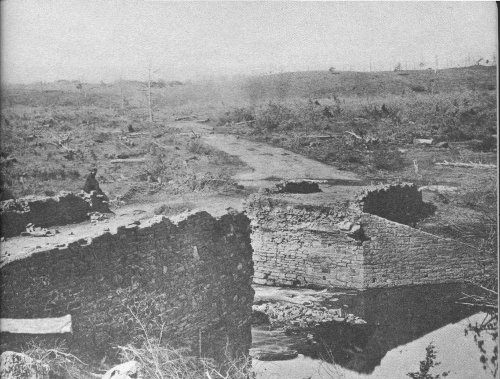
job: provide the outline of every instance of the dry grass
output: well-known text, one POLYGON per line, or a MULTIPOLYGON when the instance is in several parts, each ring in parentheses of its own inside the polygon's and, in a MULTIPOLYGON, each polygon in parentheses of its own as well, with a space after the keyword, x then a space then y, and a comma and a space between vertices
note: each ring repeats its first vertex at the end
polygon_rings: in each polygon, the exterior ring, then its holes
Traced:
POLYGON ((69 353, 64 341, 55 341, 53 344, 49 345, 36 340, 32 340, 23 352, 30 357, 47 364, 50 370, 49 374, 51 378, 59 379, 80 379, 97 378, 100 376, 90 373, 91 366, 83 362, 73 354, 69 353))
POLYGON ((143 374, 145 378, 158 379, 213 379, 217 378, 226 379, 246 379, 251 377, 250 362, 248 358, 236 359, 237 358, 227 356, 226 362, 218 365, 211 359, 194 356, 191 351, 185 348, 174 348, 168 345, 163 339, 163 326, 157 324, 159 332, 153 335, 146 323, 130 308, 128 309, 139 328, 142 333, 143 341, 142 346, 134 345, 118 346, 119 352, 120 360, 124 362, 134 360, 140 363, 143 370, 143 374))

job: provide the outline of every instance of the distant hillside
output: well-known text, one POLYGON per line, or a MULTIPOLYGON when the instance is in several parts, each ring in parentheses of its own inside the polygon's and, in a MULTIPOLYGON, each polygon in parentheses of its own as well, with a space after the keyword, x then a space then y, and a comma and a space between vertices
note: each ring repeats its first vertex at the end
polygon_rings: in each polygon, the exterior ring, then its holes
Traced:
MULTIPOLYGON (((496 66, 473 66, 465 68, 457 68, 440 70, 436 73, 431 70, 421 70, 390 72, 342 72, 316 71, 284 73, 231 79, 217 79, 193 82, 157 81, 152 86, 152 104, 155 109, 169 108, 173 113, 190 114, 194 112, 212 113, 217 109, 254 104, 275 100, 295 99, 299 98, 310 99, 372 97, 384 98, 388 95, 399 96, 413 92, 428 94, 435 93, 461 92, 472 90, 491 92, 496 89, 496 66)), ((3 85, 2 106, 22 105, 35 106, 88 106, 134 108, 144 108, 147 103, 148 90, 145 82, 131 80, 117 81, 110 83, 82 83, 78 81, 61 80, 51 83, 36 83, 21 85, 3 85)))
POLYGON ((369 96, 393 94, 400 95, 404 92, 410 90, 417 92, 446 92, 470 90, 495 90, 496 76, 496 66, 472 66, 470 67, 438 70, 436 74, 433 70, 420 70, 389 72, 340 72, 318 71, 283 73, 250 78, 245 85, 245 91, 251 98, 276 97, 280 98, 293 97, 308 97, 317 98, 339 96, 369 96))

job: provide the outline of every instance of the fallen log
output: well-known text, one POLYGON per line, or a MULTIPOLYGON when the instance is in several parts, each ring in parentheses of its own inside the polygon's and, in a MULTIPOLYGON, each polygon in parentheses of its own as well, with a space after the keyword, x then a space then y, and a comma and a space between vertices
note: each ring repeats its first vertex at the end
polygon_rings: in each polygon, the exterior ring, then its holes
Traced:
POLYGON ((498 165, 492 164, 475 163, 471 162, 470 163, 460 162, 452 162, 444 161, 442 162, 437 162, 436 165, 445 166, 461 167, 470 168, 492 168, 496 169, 498 165))
POLYGON ((345 131, 345 133, 349 134, 356 138, 357 139, 362 140, 362 137, 351 131, 345 131))
POLYGON ((134 159, 114 159, 109 162, 115 164, 122 163, 145 163, 147 159, 143 158, 136 158, 134 159))
POLYGON ((247 121, 243 121, 235 123, 233 124, 236 125, 242 125, 255 123, 255 120, 249 120, 247 121))
POLYGON ((195 116, 184 116, 182 117, 178 117, 173 120, 175 121, 187 121, 195 119, 195 116))
POLYGON ((332 135, 307 135, 303 138, 312 139, 324 140, 336 138, 336 136, 332 135))
POLYGON ((162 149, 168 150, 172 149, 172 146, 168 146, 157 142, 155 141, 151 141, 149 142, 156 146, 162 149))
POLYGON ((418 145, 422 145, 431 146, 433 143, 434 142, 433 139, 422 139, 416 138, 413 140, 413 144, 418 145))

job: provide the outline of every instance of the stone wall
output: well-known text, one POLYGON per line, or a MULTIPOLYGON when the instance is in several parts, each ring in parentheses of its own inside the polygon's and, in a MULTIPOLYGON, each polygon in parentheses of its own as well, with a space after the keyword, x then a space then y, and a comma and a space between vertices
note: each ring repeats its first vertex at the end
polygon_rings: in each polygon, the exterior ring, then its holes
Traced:
MULTIPOLYGON (((252 243, 254 250, 255 273, 254 282, 267 285, 339 287, 363 289, 404 285, 453 282, 473 279, 495 274, 496 265, 492 257, 482 255, 474 247, 427 233, 406 225, 369 213, 364 210, 383 210, 377 206, 377 197, 383 204, 391 202, 391 187, 386 187, 381 191, 377 189, 374 195, 352 189, 349 201, 344 193, 335 198, 335 194, 319 195, 315 198, 310 195, 253 195, 247 205, 247 212, 253 224, 252 243)), ((421 196, 411 185, 394 186, 395 195, 387 216, 411 224, 429 210, 430 206, 422 202, 421 196), (399 210, 397 201, 401 201, 399 210)))
POLYGON ((361 288, 364 282, 363 275, 363 236, 358 225, 348 220, 354 216, 353 211, 346 202, 340 202, 331 207, 290 202, 285 196, 257 196, 251 197, 247 205, 247 212, 252 222, 252 244, 254 251, 255 283, 269 285, 352 287, 361 288))
POLYGON ((173 221, 163 217, 157 217, 141 225, 135 224, 118 228, 116 234, 106 233, 88 241, 84 240, 47 251, 39 251, 27 257, 5 263, 1 268, 1 318, 32 318, 55 317, 71 314, 73 322, 73 335, 68 338, 72 351, 91 352, 96 355, 111 354, 113 347, 141 340, 143 336, 136 317, 157 337, 163 327, 163 340, 175 346, 188 346, 196 353, 221 359, 226 352, 234 356, 247 353, 251 343, 250 321, 253 292, 251 285, 253 272, 252 253, 249 235, 249 221, 243 214, 225 215, 217 220, 204 211, 173 221))
POLYGON ((360 222, 364 231, 371 238, 363 244, 364 288, 385 287, 400 285, 443 283, 479 279, 483 278, 488 275, 495 276, 496 264, 493 258, 486 254, 481 254, 475 247, 446 238, 434 235, 373 215, 364 213, 361 217, 360 222))
POLYGON ((40 227, 46 227, 71 223, 81 222, 87 219, 87 214, 92 211, 109 212, 107 205, 102 200, 100 196, 95 192, 88 194, 83 192, 76 194, 66 192, 62 192, 54 197, 28 197, 14 200, 14 199, 2 201, 0 207, 1 231, 1 235, 7 237, 18 235, 26 229, 26 225, 30 223, 40 227))

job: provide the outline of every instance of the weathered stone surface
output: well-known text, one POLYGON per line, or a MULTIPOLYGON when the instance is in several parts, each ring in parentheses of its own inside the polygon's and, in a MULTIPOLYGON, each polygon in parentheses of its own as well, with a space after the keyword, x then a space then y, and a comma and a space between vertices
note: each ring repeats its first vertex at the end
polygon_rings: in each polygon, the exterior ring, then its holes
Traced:
POLYGON ((49 369, 48 365, 42 363, 24 354, 11 351, 4 351, 0 357, 0 378, 5 379, 49 379, 49 369))
MULTIPOLYGON (((170 219, 160 216, 145 222, 118 228, 116 233, 105 233, 95 238, 46 251, 37 251, 31 255, 8 262, 1 267, 1 294, 2 302, 1 317, 6 318, 33 318, 58 317, 68 314, 72 317, 73 334, 69 342, 70 348, 93 352, 97 355, 112 351, 112 347, 142 340, 143 336, 132 312, 146 325, 150 326, 152 335, 158 336, 163 327, 163 340, 175 346, 187 346, 209 357, 219 357, 227 351, 235 356, 248 351, 251 342, 250 321, 254 293, 251 284, 253 269, 249 222, 246 216, 237 213, 225 215, 217 219, 205 212, 197 212, 170 219)), ((2 339, 8 340, 8 334, 2 334, 2 339)))
POLYGON ((25 230, 26 226, 30 223, 38 227, 46 227, 71 223, 81 222, 87 219, 88 213, 93 211, 106 212, 110 212, 106 201, 106 197, 95 192, 88 194, 83 192, 76 194, 66 192, 62 192, 58 195, 54 197, 35 197, 33 196, 15 200, 13 199, 2 201, 0 207, 1 231, 1 235, 7 237, 18 235, 25 230))
POLYGON ((432 206, 423 202, 417 187, 411 184, 402 184, 371 187, 358 193, 352 193, 349 201, 345 193, 340 193, 338 199, 332 194, 333 199, 326 205, 309 202, 312 195, 258 194, 252 195, 247 203, 247 213, 251 220, 253 230, 252 237, 255 270, 254 283, 263 285, 343 287, 360 289, 418 284, 454 282, 473 279, 495 274, 496 265, 492 257, 482 254, 472 247, 452 240, 426 233, 409 226, 432 212, 432 206))

